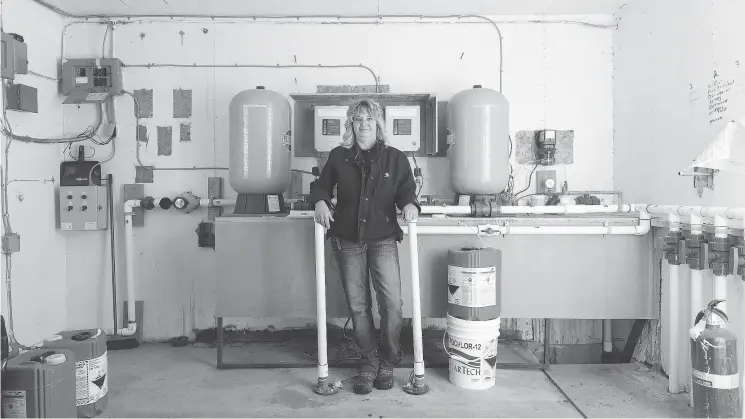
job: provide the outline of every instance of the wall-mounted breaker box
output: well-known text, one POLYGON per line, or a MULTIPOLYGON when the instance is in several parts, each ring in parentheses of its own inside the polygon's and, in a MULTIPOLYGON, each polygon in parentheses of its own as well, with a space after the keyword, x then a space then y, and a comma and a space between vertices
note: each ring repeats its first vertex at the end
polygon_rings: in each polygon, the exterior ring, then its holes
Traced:
POLYGON ((2 67, 1 75, 3 79, 8 79, 13 80, 16 74, 28 74, 27 47, 22 36, 15 34, 10 34, 3 32, 0 35, 0 42, 2 49, 1 55, 2 67))
POLYGON ((106 230, 108 223, 108 209, 107 190, 106 186, 89 185, 91 186, 59 186, 59 209, 60 229, 64 231, 97 230, 106 230))
POLYGON ((420 106, 386 106, 385 111, 386 125, 389 144, 393 147, 405 152, 414 152, 419 150, 420 146, 420 128, 421 124, 420 119, 420 106))
POLYGON ((38 113, 37 89, 33 87, 15 83, 8 86, 6 90, 6 98, 5 102, 7 110, 21 111, 26 112, 38 113))
POLYGON ((122 74, 121 70, 122 64, 120 60, 115 58, 97 58, 93 59, 71 59, 64 62, 62 68, 62 94, 68 97, 62 103, 69 104, 94 103, 101 103, 111 95, 119 95, 122 91, 122 74))
POLYGON ((314 138, 315 150, 318 152, 329 152, 334 148, 341 145, 345 131, 346 113, 349 106, 315 106, 314 111, 314 129, 315 133, 314 138))

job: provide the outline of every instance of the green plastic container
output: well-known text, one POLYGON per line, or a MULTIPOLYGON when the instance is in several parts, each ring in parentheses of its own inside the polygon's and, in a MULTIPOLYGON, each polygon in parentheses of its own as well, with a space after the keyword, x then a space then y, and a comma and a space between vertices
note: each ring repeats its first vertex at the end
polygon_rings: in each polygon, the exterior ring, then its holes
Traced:
POLYGON ((43 347, 47 349, 63 349, 72 351, 75 355, 76 363, 75 373, 76 379, 76 404, 78 412, 78 417, 91 418, 104 412, 108 405, 108 368, 106 334, 102 329, 83 329, 79 330, 63 331, 52 337, 44 340, 43 347))
POLYGON ((72 418, 77 417, 77 409, 75 405, 76 380, 75 373, 75 356, 73 352, 68 350, 57 350, 35 349, 20 354, 9 360, 2 375, 2 418, 54 418, 59 417, 72 418))

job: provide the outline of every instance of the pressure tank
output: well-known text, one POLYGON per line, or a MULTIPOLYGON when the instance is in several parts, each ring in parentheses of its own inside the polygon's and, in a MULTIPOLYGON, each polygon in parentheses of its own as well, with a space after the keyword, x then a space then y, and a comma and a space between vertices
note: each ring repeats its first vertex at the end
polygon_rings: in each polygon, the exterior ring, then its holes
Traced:
POLYGON ((291 108, 287 99, 279 93, 267 90, 262 86, 256 88, 238 93, 230 102, 229 119, 230 186, 239 194, 281 194, 289 188, 291 176, 291 149, 290 134, 291 108))
POLYGON ((465 195, 488 195, 501 193, 508 184, 509 174, 509 105, 505 96, 494 90, 475 85, 472 89, 459 92, 448 102, 448 142, 450 146, 448 154, 451 187, 455 193, 465 195))

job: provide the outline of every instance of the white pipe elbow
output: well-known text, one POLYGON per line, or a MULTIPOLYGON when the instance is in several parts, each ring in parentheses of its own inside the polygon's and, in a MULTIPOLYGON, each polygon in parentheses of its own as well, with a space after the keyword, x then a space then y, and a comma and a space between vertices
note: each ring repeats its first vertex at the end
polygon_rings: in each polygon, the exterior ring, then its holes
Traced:
POLYGON ((129 336, 133 336, 137 331, 137 326, 136 322, 130 322, 127 328, 113 329, 105 329, 108 336, 115 335, 124 336, 128 337, 129 336))

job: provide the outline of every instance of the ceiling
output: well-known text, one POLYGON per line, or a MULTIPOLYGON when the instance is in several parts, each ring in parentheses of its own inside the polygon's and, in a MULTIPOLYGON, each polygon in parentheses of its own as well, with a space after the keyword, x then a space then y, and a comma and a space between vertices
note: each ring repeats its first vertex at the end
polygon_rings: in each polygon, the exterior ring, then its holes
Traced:
POLYGON ((391 15, 396 14, 453 15, 466 14, 489 15, 588 15, 592 14, 611 15, 629 0, 33 0, 39 2, 44 2, 75 16, 114 16, 195 15, 220 16, 228 17, 246 15, 270 16, 293 15, 391 15))

